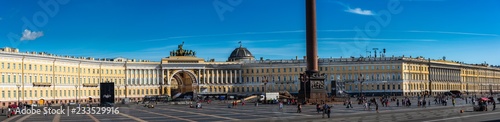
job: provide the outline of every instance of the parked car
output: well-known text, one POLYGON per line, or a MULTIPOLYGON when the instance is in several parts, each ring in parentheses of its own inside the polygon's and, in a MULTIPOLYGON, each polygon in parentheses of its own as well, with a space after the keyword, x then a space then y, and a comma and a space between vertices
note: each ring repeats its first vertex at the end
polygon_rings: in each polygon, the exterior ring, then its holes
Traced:
POLYGON ((144 107, 150 108, 154 108, 154 105, 152 104, 145 104, 144 107))

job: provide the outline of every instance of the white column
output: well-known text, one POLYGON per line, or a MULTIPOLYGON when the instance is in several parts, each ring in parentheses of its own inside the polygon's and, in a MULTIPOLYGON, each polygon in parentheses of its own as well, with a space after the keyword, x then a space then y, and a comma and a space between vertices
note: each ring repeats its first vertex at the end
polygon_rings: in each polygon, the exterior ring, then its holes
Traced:
POLYGON ((168 85, 169 84, 171 84, 171 80, 169 70, 165 69, 162 69, 163 72, 166 71, 166 76, 168 85))
POLYGON ((135 70, 136 69, 130 69, 130 73, 131 71, 130 76, 131 84, 134 85, 135 85, 136 77, 137 77, 135 73, 136 73, 135 70))
POLYGON ((243 83, 242 75, 242 71, 240 69, 238 75, 239 73, 239 82, 242 83, 243 83))
POLYGON ((155 75, 156 73, 156 69, 150 69, 151 73, 150 76, 151 76, 150 80, 151 78, 151 84, 154 85, 156 81, 155 77, 156 79, 155 75))
POLYGON ((214 69, 210 69, 211 75, 210 76, 211 80, 210 83, 213 84, 214 84, 214 78, 215 74, 214 73, 214 69))
POLYGON ((201 82, 201 84, 205 84, 206 80, 205 81, 206 77, 206 70, 204 69, 200 70, 202 71, 203 78, 201 82))
POLYGON ((137 69, 138 73, 138 85, 141 85, 142 83, 143 78, 142 80, 143 77, 142 74, 142 70, 141 69, 137 69))
POLYGON ((227 84, 229 83, 228 78, 228 70, 224 70, 224 74, 223 72, 224 76, 224 83, 227 84))
POLYGON ((233 72, 232 74, 233 70, 230 70, 229 73, 229 83, 232 84, 233 84, 233 72))
POLYGON ((216 74, 216 78, 215 82, 216 84, 220 84, 220 80, 219 82, 220 78, 219 71, 221 70, 215 70, 216 74))
POLYGON ((238 79, 237 81, 238 76, 237 73, 238 75, 238 70, 233 70, 234 72, 233 76, 234 74, 233 80, 233 84, 236 83, 237 83, 238 79))
POLYGON ((220 71, 219 75, 220 73, 220 79, 219 83, 224 84, 225 84, 225 75, 224 71, 226 70, 218 70, 220 71))
POLYGON ((201 69, 198 69, 197 78, 196 77, 197 81, 197 84, 200 84, 200 75, 201 69))

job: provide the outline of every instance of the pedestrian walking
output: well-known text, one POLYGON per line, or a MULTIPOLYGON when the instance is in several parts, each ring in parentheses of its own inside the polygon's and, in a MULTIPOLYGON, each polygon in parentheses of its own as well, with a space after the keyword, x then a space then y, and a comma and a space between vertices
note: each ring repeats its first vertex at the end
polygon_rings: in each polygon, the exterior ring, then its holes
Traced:
POLYGON ((422 102, 423 107, 425 108, 426 106, 426 102, 428 102, 424 99, 422 102))
POLYGON ((297 113, 301 113, 302 109, 302 108, 301 104, 298 104, 297 107, 297 113))
POLYGON ((454 106, 455 108, 455 102, 456 102, 454 97, 452 100, 453 107, 454 106))
POLYGON ((327 110, 329 106, 325 103, 322 108, 323 113, 322 114, 322 118, 326 117, 325 116, 326 113, 327 115, 327 111, 329 110, 327 110))
POLYGON ((331 107, 333 107, 333 105, 330 107, 328 107, 327 114, 328 118, 330 118, 331 111, 331 107))
POLYGON ((350 101, 349 99, 348 104, 346 108, 353 108, 352 105, 351 99, 350 101))
POLYGON ((493 99, 493 107, 492 111, 494 111, 496 108, 496 103, 493 99))
POLYGON ((370 109, 368 107, 368 103, 365 99, 364 102, 364 109, 366 110, 370 109))
POLYGON ((318 104, 316 105, 317 111, 317 113, 319 113, 321 108, 320 109, 320 104, 318 104))
POLYGON ((279 102, 279 110, 282 111, 283 109, 283 102, 279 102))
POLYGON ((399 100, 396 99, 396 102, 398 108, 399 106, 399 100))

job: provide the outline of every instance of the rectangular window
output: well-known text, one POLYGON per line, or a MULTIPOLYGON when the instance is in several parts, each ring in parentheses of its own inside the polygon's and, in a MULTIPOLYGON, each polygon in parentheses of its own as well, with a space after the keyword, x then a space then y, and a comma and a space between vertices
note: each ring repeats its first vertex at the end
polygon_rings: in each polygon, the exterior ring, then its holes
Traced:
POLYGON ((2 61, 2 69, 4 69, 4 63, 2 61))
POLYGON ((10 63, 7 63, 7 69, 10 69, 10 63))

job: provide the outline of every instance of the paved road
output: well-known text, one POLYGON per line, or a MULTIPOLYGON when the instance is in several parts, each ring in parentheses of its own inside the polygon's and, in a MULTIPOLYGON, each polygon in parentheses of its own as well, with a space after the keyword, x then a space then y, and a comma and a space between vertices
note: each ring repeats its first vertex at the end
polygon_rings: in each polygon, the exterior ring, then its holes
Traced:
POLYGON ((32 122, 51 121, 99 121, 103 122, 108 121, 184 121, 192 122, 197 121, 289 121, 377 121, 425 121, 432 120, 429 122, 438 121, 455 121, 460 120, 464 121, 468 120, 470 121, 477 117, 485 118, 484 121, 494 120, 500 117, 495 117, 495 113, 490 111, 486 112, 471 112, 459 113, 459 109, 472 110, 471 105, 465 105, 463 101, 457 99, 457 107, 431 104, 430 107, 424 108, 415 106, 407 107, 395 107, 395 103, 391 103, 390 107, 380 107, 380 113, 370 110, 364 110, 362 106, 356 104, 352 106, 355 108, 346 108, 342 105, 334 105, 332 119, 321 119, 321 113, 316 113, 315 106, 311 105, 303 106, 303 113, 296 113, 296 105, 286 105, 283 110, 279 110, 277 105, 260 105, 257 107, 253 105, 238 106, 235 108, 228 108, 226 104, 212 104, 208 105, 204 104, 203 109, 199 109, 189 108, 188 105, 173 105, 159 104, 152 108, 144 108, 141 104, 137 105, 132 104, 120 107, 119 110, 120 114, 90 115, 80 115, 74 114, 66 115, 17 115, 5 120, 8 121, 28 121, 32 122), (457 116, 462 118, 455 118, 457 116))

